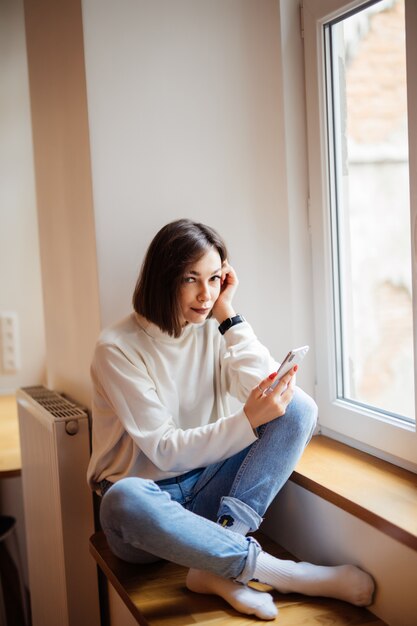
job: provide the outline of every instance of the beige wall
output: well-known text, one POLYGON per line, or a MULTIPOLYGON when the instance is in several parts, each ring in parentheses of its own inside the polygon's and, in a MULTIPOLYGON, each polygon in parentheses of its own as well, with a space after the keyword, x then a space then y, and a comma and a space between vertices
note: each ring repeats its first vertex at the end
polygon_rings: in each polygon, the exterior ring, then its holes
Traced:
POLYGON ((45 316, 48 386, 66 393, 73 398, 88 405, 90 401, 89 365, 100 322, 98 295, 94 224, 92 200, 81 15, 79 2, 56 2, 52 0, 25 0, 25 13, 37 195, 45 316))

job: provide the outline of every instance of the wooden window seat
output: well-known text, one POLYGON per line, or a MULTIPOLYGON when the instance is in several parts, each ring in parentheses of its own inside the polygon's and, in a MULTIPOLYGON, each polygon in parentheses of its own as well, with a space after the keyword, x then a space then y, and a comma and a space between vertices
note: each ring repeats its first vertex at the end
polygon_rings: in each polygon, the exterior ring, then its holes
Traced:
MULTIPOLYGON (((146 626, 183 626, 197 624, 208 626, 252 626, 256 623, 277 624, 281 626, 291 626, 316 624, 330 624, 334 626, 344 626, 349 624, 373 626, 384 626, 385 623, 365 609, 355 607, 344 602, 322 598, 310 598, 296 594, 285 595, 272 591, 279 613, 275 620, 266 622, 236 612, 219 597, 197 594, 188 591, 185 586, 186 568, 168 562, 164 562, 143 566, 137 566, 121 561, 110 552, 104 534, 98 531, 90 540, 90 551, 107 580, 115 589, 139 625, 146 626)), ((281 558, 294 558, 264 535, 259 534, 258 538, 265 549, 281 558)), ((258 587, 270 591, 269 587, 253 584, 258 587)))

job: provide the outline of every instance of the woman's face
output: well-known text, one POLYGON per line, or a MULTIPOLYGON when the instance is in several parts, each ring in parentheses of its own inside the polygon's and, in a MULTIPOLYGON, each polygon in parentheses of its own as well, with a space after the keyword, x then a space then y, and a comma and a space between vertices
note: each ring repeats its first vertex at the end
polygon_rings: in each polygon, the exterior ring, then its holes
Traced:
POLYGON ((220 256, 218 252, 215 248, 210 248, 203 256, 189 267, 183 277, 179 294, 182 317, 182 325, 189 323, 202 323, 207 317, 214 305, 220 293, 222 272, 221 273, 222 264, 220 256))

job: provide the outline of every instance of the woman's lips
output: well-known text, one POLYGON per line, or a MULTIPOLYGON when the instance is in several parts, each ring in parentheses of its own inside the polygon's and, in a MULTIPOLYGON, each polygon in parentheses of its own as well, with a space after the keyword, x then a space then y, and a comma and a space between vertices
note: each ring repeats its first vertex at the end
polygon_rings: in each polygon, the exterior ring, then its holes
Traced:
POLYGON ((210 308, 192 308, 192 310, 198 314, 202 315, 207 314, 210 310, 210 308))

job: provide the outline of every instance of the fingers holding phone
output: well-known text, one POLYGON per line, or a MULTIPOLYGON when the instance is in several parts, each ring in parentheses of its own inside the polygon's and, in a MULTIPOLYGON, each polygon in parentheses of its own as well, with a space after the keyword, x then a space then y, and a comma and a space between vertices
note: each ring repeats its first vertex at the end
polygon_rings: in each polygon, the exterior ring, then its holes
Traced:
POLYGON ((255 428, 271 421, 283 415, 294 394, 294 386, 291 382, 296 372, 297 366, 295 366, 277 381, 273 389, 271 389, 271 380, 274 381, 277 375, 276 373, 270 375, 253 388, 244 407, 245 413, 252 427, 255 428))
POLYGON ((292 350, 288 353, 282 362, 277 371, 266 378, 253 389, 244 407, 244 411, 250 422, 253 428, 273 420, 283 415, 294 394, 295 386, 295 374, 299 365, 309 350, 309 346, 307 345, 292 350))

